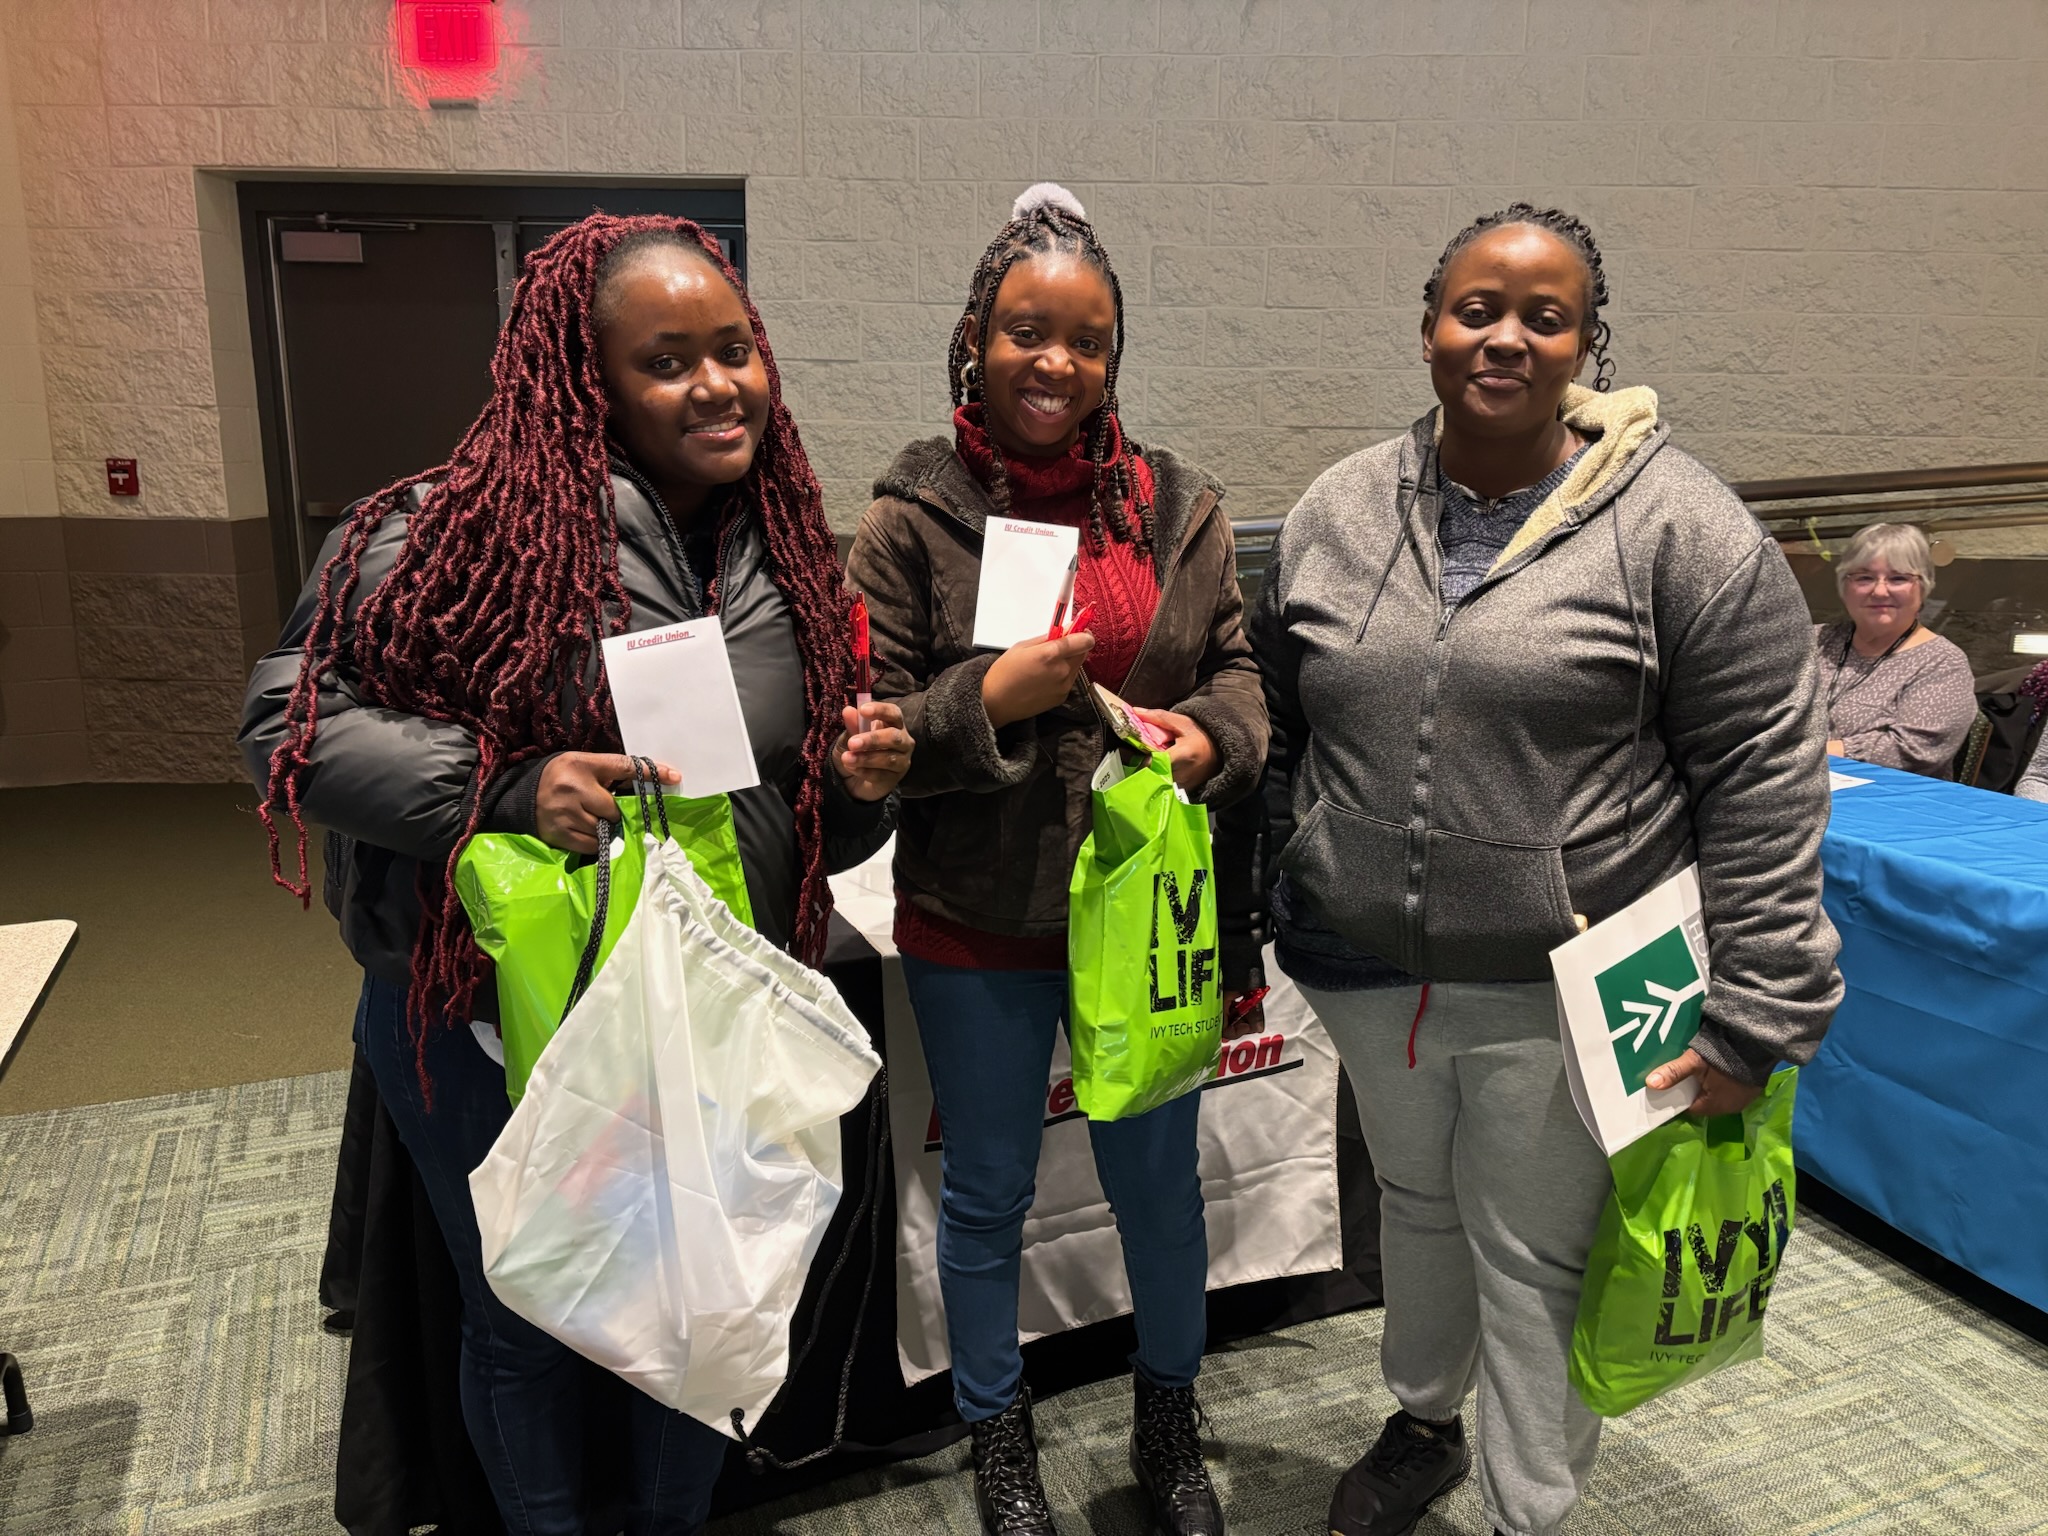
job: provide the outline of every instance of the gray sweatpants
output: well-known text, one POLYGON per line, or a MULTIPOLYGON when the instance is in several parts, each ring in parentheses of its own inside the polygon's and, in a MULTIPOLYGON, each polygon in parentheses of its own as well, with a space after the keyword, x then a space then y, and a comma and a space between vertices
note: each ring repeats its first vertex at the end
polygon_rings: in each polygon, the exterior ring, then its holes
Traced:
POLYGON ((1510 1536, 1552 1536, 1576 1501, 1592 1468, 1601 1425, 1568 1383, 1567 1361, 1585 1263, 1612 1182, 1607 1162, 1574 1108, 1565 1077, 1553 992, 1547 984, 1436 984, 1414 1032, 1414 1068, 1408 1066, 1408 1043, 1421 993, 1420 987, 1337 993, 1300 989, 1333 1039, 1349 1072, 1382 1196, 1382 1252, 1386 1306, 1382 1361, 1386 1385, 1402 1408, 1422 1418, 1447 1420, 1477 1388, 1476 1436, 1481 1495, 1488 1518, 1510 1536))

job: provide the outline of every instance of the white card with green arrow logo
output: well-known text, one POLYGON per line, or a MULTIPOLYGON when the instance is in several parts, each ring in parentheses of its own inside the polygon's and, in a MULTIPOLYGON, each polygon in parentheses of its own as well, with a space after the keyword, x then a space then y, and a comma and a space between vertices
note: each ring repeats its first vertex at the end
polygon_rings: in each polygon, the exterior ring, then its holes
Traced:
POLYGON ((1697 1034, 1708 983, 1708 959, 1697 865, 1692 865, 1551 953, 1567 1072, 1576 1105, 1595 1139, 1610 1156, 1686 1109, 1698 1091, 1693 1079, 1661 1092, 1648 1089, 1646 1079, 1653 1070, 1679 1057, 1697 1034))

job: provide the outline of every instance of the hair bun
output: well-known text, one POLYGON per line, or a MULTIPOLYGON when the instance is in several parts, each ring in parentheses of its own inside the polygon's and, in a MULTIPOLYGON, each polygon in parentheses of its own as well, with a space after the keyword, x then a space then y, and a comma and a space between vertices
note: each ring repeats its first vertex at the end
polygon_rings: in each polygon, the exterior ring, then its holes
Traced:
POLYGON ((1066 214, 1085 223, 1087 216, 1082 205, 1072 192, 1059 184, 1047 181, 1034 184, 1018 195, 1013 204, 1012 220, 1021 220, 1043 211, 1052 210, 1066 214))

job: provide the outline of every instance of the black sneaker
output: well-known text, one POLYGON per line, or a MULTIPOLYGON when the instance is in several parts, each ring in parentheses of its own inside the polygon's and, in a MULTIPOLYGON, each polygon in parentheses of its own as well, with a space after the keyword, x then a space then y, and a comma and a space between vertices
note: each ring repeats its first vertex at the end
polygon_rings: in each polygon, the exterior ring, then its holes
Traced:
POLYGON ((1203 1458, 1199 1430, 1205 1420, 1191 1387, 1163 1388, 1136 1373, 1134 1426, 1130 1448, 1131 1470, 1146 1504, 1153 1531, 1160 1536, 1223 1536, 1226 1524, 1203 1458))
POLYGON ((996 1416, 970 1424, 977 1508, 984 1536, 1056 1536, 1054 1526, 1038 1470, 1038 1458, 1028 1388, 1021 1386, 1011 1405, 996 1416))
POLYGON ((1389 1418, 1373 1448, 1346 1472, 1334 1491, 1329 1511, 1331 1536, 1407 1536, 1436 1497, 1460 1484, 1470 1472, 1471 1456, 1460 1418, 1438 1427, 1400 1410, 1389 1418))

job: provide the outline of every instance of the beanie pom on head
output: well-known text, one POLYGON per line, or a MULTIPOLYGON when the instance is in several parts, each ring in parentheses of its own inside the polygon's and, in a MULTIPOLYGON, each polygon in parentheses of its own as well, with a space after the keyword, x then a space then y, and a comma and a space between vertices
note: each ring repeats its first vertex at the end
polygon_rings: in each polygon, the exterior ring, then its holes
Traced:
POLYGON ((1012 220, 1022 220, 1042 211, 1054 211, 1064 213, 1077 220, 1086 221, 1085 210, 1074 194, 1061 185, 1051 182, 1039 182, 1025 189, 1013 202, 1012 220))

